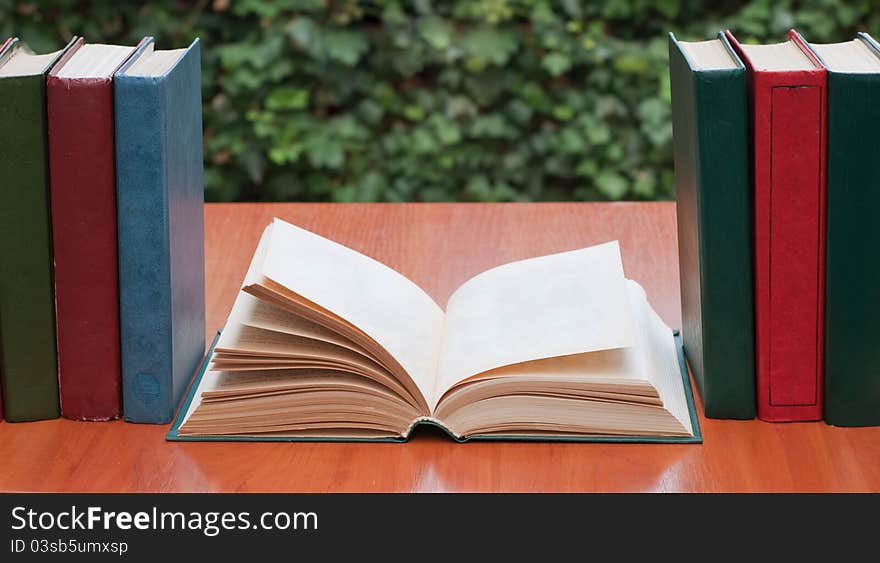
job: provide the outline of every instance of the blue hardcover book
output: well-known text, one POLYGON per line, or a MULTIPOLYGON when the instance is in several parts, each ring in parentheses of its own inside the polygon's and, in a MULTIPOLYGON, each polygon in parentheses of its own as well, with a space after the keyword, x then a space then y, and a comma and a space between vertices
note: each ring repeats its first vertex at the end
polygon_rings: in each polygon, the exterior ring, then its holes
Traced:
POLYGON ((200 46, 198 39, 185 49, 157 51, 150 37, 114 76, 115 125, 121 344, 124 418, 130 422, 170 423, 188 381, 199 364, 205 350, 203 175, 200 46))

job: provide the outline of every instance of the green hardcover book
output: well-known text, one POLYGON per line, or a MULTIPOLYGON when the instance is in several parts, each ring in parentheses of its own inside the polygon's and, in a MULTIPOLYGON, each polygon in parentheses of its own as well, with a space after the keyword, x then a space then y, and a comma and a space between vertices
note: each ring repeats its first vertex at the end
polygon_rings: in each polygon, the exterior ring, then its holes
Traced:
POLYGON ((845 43, 810 45, 828 70, 827 221, 826 242, 824 418, 829 424, 844 426, 880 425, 880 332, 876 327, 880 312, 880 261, 877 256, 880 243, 877 216, 880 204, 880 145, 869 136, 880 128, 880 46, 865 33, 845 43))
POLYGON ((36 56, 17 40, 12 40, 0 55, 0 129, 3 147, 0 151, 0 274, 0 343, 4 413, 7 420, 21 421, 59 417, 58 382, 52 268, 46 106, 46 73, 66 50, 36 56))
POLYGON ((703 400, 705 415, 711 418, 751 419, 756 415, 755 379, 752 214, 748 130, 748 105, 745 68, 721 33, 717 39, 699 42, 682 42, 669 34, 669 49, 674 141, 674 149, 684 350, 703 400))

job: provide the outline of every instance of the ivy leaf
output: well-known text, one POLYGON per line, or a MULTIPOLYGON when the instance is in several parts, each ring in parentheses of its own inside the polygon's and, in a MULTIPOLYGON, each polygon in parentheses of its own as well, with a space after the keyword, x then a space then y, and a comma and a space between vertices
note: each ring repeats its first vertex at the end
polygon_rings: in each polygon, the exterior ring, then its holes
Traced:
POLYGON ((628 187, 628 183, 624 177, 614 172, 604 171, 595 179, 596 186, 601 193, 605 195, 610 199, 617 200, 623 197, 627 191, 628 187))
POLYGON ((284 7, 284 3, 268 0, 239 0, 233 4, 233 13, 240 16, 252 14, 264 18, 272 18, 277 16, 284 7))
POLYGON ((439 116, 433 120, 436 135, 441 142, 446 145, 452 145, 458 143, 461 139, 461 132, 458 126, 454 122, 439 116))
POLYGON ((301 46, 306 46, 308 45, 317 39, 317 33, 316 26, 312 19, 307 17, 298 17, 288 28, 288 32, 293 40, 301 46))
POLYGON ((648 70, 648 62, 644 56, 631 53, 623 54, 614 61, 614 67, 618 72, 628 74, 645 74, 648 70))
POLYGON ((379 201, 387 189, 387 179, 374 171, 365 175, 360 184, 359 192, 360 196, 359 201, 379 201))
POLYGON ((450 46, 454 32, 452 25, 440 17, 433 16, 420 19, 417 26, 421 37, 436 50, 445 50, 450 46))
POLYGON ((545 56, 542 61, 542 65, 552 76, 557 77, 565 73, 571 68, 572 64, 571 58, 562 53, 554 52, 545 56))
POLYGON ((681 0, 658 0, 655 5, 658 11, 664 16, 669 19, 673 19, 679 14, 681 7, 681 0))
POLYGON ((247 172, 250 179, 254 184, 261 184, 263 180, 266 166, 265 158, 262 153, 249 147, 240 157, 241 162, 247 172))
POLYGON ((482 70, 487 64, 504 65, 518 48, 518 44, 516 36, 512 30, 488 26, 480 26, 468 32, 461 40, 461 45, 465 52, 471 56, 471 70, 482 70))
POLYGON ((604 123, 598 122, 600 123, 594 123, 587 127, 586 132, 587 138, 592 145, 601 145, 607 143, 611 138, 611 129, 604 123))
POLYGON ((414 104, 409 104, 404 107, 403 112, 404 116, 411 121, 419 121, 423 119, 425 115, 425 110, 420 105, 414 104))
POLYGON ((307 107, 309 98, 309 92, 304 89, 285 87, 281 87, 272 90, 266 100, 266 108, 273 111, 282 110, 299 110, 307 107))
POLYGON ((369 44, 364 34, 361 32, 349 30, 330 30, 323 33, 322 39, 323 46, 329 58, 336 60, 348 66, 354 66, 369 49, 369 44))
POLYGON ((344 161, 344 153, 342 145, 338 142, 323 136, 321 136, 316 139, 312 139, 307 148, 307 152, 310 163, 314 166, 319 168, 324 167, 324 168, 337 169, 341 167, 344 161))
POLYGON ((574 109, 567 105, 559 104, 554 107, 552 112, 554 117, 558 120, 563 121, 568 121, 572 119, 575 114, 574 109))

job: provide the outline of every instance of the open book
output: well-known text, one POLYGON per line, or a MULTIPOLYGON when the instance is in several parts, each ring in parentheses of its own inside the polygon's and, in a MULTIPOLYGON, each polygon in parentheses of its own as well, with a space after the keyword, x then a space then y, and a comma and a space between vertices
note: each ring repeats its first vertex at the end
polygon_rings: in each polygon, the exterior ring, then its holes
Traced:
POLYGON ((694 438, 695 428, 689 387, 683 377, 673 333, 651 308, 641 287, 624 276, 617 242, 510 263, 485 271, 462 284, 449 299, 445 311, 425 292, 401 274, 360 253, 277 219, 265 229, 227 322, 200 377, 194 383, 168 439, 403 439, 422 421, 440 426, 458 440, 475 437, 572 438, 595 436, 694 438))

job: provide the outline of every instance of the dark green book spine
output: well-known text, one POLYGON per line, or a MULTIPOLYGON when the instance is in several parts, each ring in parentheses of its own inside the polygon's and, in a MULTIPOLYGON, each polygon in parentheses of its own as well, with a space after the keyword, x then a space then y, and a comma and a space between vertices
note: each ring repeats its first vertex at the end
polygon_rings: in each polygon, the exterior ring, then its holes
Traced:
POLYGON ((45 75, 0 78, 0 130, 2 134, 0 154, 0 283, 0 348, 2 352, 2 383, 5 418, 11 421, 24 421, 59 417, 59 406, 50 222, 49 183, 47 155, 46 82, 45 75))
POLYGON ((671 33, 669 44, 677 208, 684 350, 703 401, 705 416, 712 418, 750 419, 756 416, 753 273, 752 200, 750 177, 748 126, 748 104, 745 69, 722 36, 721 40, 738 63, 738 68, 726 70, 694 70, 671 33))
POLYGON ((827 225, 826 245, 825 358, 824 418, 829 424, 844 426, 880 425, 880 294, 880 145, 874 136, 880 129, 880 74, 828 72, 827 225))

